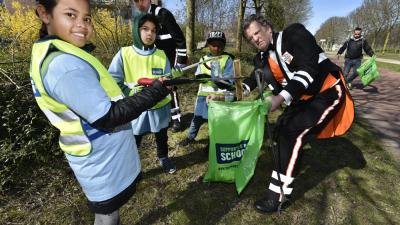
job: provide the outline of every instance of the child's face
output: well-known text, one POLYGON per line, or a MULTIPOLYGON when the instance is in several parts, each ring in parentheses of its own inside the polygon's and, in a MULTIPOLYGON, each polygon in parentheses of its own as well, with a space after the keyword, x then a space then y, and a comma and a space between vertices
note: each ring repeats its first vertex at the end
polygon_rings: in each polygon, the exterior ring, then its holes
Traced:
POLYGON ((50 14, 45 13, 42 16, 38 8, 39 15, 45 24, 46 24, 49 35, 56 35, 65 41, 70 43, 78 47, 83 47, 91 37, 93 33, 93 27, 90 12, 89 1, 85 0, 59 0, 52 13, 50 14))
POLYGON ((216 56, 218 56, 222 54, 224 48, 224 44, 222 41, 214 40, 213 40, 208 43, 208 47, 211 54, 211 55, 216 56))
POLYGON ((140 28, 140 35, 142 42, 146 45, 151 45, 155 42, 156 36, 156 28, 154 23, 149 21, 146 21, 140 28))

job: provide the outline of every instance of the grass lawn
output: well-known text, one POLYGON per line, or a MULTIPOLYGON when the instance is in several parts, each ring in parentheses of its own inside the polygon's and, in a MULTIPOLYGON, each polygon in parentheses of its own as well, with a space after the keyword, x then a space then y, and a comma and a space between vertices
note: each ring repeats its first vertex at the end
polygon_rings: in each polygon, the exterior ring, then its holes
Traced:
MULTIPOLYGON (((202 179, 207 169, 207 152, 205 148, 208 141, 207 126, 203 125, 197 138, 197 142, 186 148, 176 147, 177 143, 187 135, 187 129, 180 133, 169 133, 170 155, 177 165, 178 171, 173 176, 163 173, 156 160, 156 154, 154 136, 145 136, 140 152, 143 178, 137 188, 137 192, 121 210, 121 216, 123 224, 260 224, 400 224, 400 163, 394 161, 381 147, 379 140, 370 132, 365 129, 364 122, 358 119, 346 136, 325 140, 317 140, 307 144, 304 150, 301 172, 295 181, 295 187, 291 205, 281 216, 275 213, 267 215, 256 212, 253 207, 254 201, 264 195, 271 170, 271 156, 265 146, 262 149, 254 177, 240 196, 237 195, 234 184, 216 183, 203 183, 202 179)), ((18 187, 14 191, 0 196, 0 224, 93 224, 93 216, 87 208, 85 198, 71 171, 64 160, 60 158, 60 163, 54 163, 27 172, 26 186, 18 187)), ((188 85, 179 89, 183 110, 185 128, 190 122, 197 85, 188 85)), ((275 113, 272 118, 277 118, 275 113)))
POLYGON ((387 63, 381 62, 377 62, 377 68, 383 68, 391 71, 400 72, 400 65, 396 64, 387 63))
POLYGON ((376 52, 377 57, 380 58, 389 59, 400 60, 400 54, 390 53, 381 54, 380 52, 376 52))

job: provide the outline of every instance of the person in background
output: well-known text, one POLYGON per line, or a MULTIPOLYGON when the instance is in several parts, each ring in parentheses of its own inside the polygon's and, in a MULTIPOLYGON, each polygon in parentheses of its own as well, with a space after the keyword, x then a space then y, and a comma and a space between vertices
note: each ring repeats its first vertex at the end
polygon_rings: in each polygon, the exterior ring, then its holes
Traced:
MULTIPOLYGON (((209 53, 201 58, 200 62, 206 60, 211 57, 222 56, 216 61, 213 60, 199 65, 195 73, 197 75, 208 75, 211 79, 212 71, 212 63, 218 62, 219 70, 221 71, 222 77, 233 77, 233 58, 234 58, 231 54, 224 52, 225 47, 226 43, 226 39, 225 34, 221 31, 213 31, 208 34, 206 43, 208 47, 209 53)), ((233 82, 226 81, 225 85, 224 83, 209 81, 209 82, 200 84, 198 92, 195 106, 194 115, 190 125, 188 137, 183 140, 178 144, 181 146, 186 146, 193 142, 202 124, 208 120, 208 109, 206 99, 208 95, 217 95, 222 98, 229 87, 233 82)))
POLYGON ((126 203, 135 192, 141 169, 138 152, 129 122, 141 115, 142 112, 152 107, 168 95, 169 91, 159 80, 155 80, 151 86, 143 88, 141 92, 131 97, 123 98, 123 94, 117 84, 101 63, 89 53, 88 42, 93 33, 93 27, 88 0, 38 0, 36 12, 42 22, 42 26, 40 30, 40 39, 33 44, 30 72, 31 81, 35 99, 39 106, 53 126, 60 130, 59 144, 83 191, 88 201, 88 205, 94 215, 94 225, 120 225, 119 208, 126 203))
MULTIPOLYGON (((133 96, 144 87, 137 83, 140 78, 160 78, 171 77, 171 68, 167 57, 163 50, 157 49, 154 43, 156 38, 156 33, 159 28, 157 18, 150 14, 137 15, 134 19, 134 42, 133 46, 122 47, 120 51, 114 57, 109 68, 109 71, 127 96, 133 96)), ((132 123, 133 133, 135 137, 137 145, 139 148, 143 135, 150 132, 155 134, 157 149, 157 156, 159 161, 165 172, 172 174, 176 172, 176 167, 172 161, 168 158, 168 140, 167 129, 171 118, 170 107, 171 96, 162 100, 154 107, 144 112, 136 119, 132 123)))
MULTIPOLYGON (((182 31, 176 21, 172 13, 168 9, 158 6, 154 4, 151 4, 151 0, 133 0, 134 10, 138 10, 142 13, 148 13, 156 16, 160 24, 160 28, 157 32, 157 36, 155 44, 157 48, 163 50, 166 54, 172 67, 178 69, 182 68, 186 66, 188 60, 187 58, 186 41, 182 31)), ((171 98, 172 98, 171 105, 172 124, 171 131, 176 132, 181 131, 181 112, 179 103, 179 99, 176 86, 172 87, 171 98)))
POLYGON ((365 51, 367 55, 371 57, 375 54, 372 49, 368 43, 362 35, 362 29, 357 26, 354 30, 353 36, 344 43, 337 53, 338 56, 342 54, 346 49, 345 57, 344 70, 344 74, 347 80, 348 84, 348 88, 351 90, 352 86, 351 82, 358 76, 357 70, 360 66, 362 61, 363 56, 362 52, 365 51), (350 76, 349 75, 351 68, 352 72, 350 76))

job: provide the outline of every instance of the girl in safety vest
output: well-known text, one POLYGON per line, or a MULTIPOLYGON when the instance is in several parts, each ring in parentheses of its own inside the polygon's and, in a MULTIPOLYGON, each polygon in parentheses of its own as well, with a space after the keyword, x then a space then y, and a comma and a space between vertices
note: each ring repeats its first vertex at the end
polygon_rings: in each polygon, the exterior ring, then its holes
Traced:
MULTIPOLYGON (((208 75, 211 79, 211 75, 216 76, 222 73, 222 77, 233 77, 233 56, 223 51, 225 47, 226 41, 225 34, 221 31, 213 31, 209 33, 206 41, 209 51, 209 53, 200 60, 204 61, 211 57, 222 56, 217 60, 198 65, 195 75, 208 75)), ((202 124, 208 120, 208 107, 206 101, 206 97, 209 95, 217 95, 223 97, 229 88, 232 82, 225 81, 224 83, 210 81, 210 82, 200 84, 197 96, 193 118, 190 125, 188 137, 183 140, 178 144, 181 146, 186 146, 193 142, 202 124)))
POLYGON ((140 162, 135 141, 131 134, 132 130, 129 125, 130 121, 136 118, 144 111, 152 107, 169 94, 168 90, 160 81, 156 80, 151 85, 132 97, 124 98, 121 90, 106 69, 97 59, 87 52, 88 48, 86 44, 93 32, 93 26, 91 21, 89 1, 85 0, 39 0, 36 11, 43 23, 40 32, 40 39, 33 44, 30 73, 34 95, 39 106, 51 123, 60 130, 59 144, 87 198, 89 207, 95 214, 94 224, 119 224, 119 208, 128 201, 135 191, 136 184, 140 173, 140 162))
MULTIPOLYGON (((159 29, 157 20, 155 16, 150 14, 141 14, 135 16, 133 21, 134 25, 133 34, 135 43, 131 46, 124 47, 115 55, 109 68, 109 71, 122 89, 126 96, 134 96, 144 87, 138 84, 139 78, 156 78, 173 77, 168 59, 164 51, 157 49, 154 44, 156 36, 157 29, 159 29)), ((147 133, 154 133, 156 138, 157 154, 158 159, 165 172, 172 174, 176 172, 176 167, 172 161, 168 158, 168 141, 167 130, 171 118, 170 105, 171 97, 169 96, 159 102, 152 108, 144 112, 136 119, 132 121, 133 133, 135 137, 137 146, 139 147, 143 136, 147 133)))

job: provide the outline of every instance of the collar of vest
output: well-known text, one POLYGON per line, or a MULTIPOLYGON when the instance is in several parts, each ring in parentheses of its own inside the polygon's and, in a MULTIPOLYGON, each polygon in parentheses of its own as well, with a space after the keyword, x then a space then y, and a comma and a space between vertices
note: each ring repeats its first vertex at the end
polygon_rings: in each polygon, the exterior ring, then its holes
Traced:
MULTIPOLYGON (((48 35, 36 41, 37 42, 42 42, 50 40, 56 40, 54 39, 63 40, 56 35, 48 35)), ((97 47, 94 44, 90 43, 86 44, 84 45, 86 46, 81 47, 81 49, 89 53, 90 53, 97 47)))

